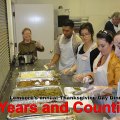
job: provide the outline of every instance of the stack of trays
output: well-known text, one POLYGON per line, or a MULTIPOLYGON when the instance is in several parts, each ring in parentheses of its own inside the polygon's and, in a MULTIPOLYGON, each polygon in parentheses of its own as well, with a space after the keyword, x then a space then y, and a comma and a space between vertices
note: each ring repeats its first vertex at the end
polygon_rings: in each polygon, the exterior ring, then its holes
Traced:
POLYGON ((49 100, 50 101, 49 97, 50 98, 51 97, 55 98, 54 97, 60 98, 59 97, 64 95, 60 86, 58 85, 60 85, 59 81, 55 78, 53 77, 54 75, 52 74, 56 72, 50 71, 28 71, 26 72, 20 72, 16 82, 16 87, 13 91, 12 97, 10 98, 13 98, 12 101, 17 100, 18 100, 18 101, 23 99, 27 97, 31 98, 35 98, 35 100, 37 100, 41 97, 46 97, 49 98, 45 100, 45 102, 49 100))
POLYGON ((64 94, 60 86, 60 84, 58 80, 54 77, 53 72, 54 71, 29 71, 27 72, 20 72, 16 82, 16 87, 13 91, 13 93, 11 97, 12 102, 10 103, 16 106, 21 103, 24 107, 25 104, 33 104, 33 103, 38 106, 37 107, 38 111, 35 113, 31 113, 29 109, 28 110, 27 112, 17 113, 16 111, 12 113, 8 113, 8 117, 7 115, 8 120, 46 120, 67 120, 67 119, 71 120, 75 120, 76 118, 70 110, 66 113, 46 113, 42 112, 42 105, 46 103, 49 104, 53 104, 54 101, 57 105, 63 104, 64 102, 64 100, 60 97, 63 96, 64 96, 64 94))

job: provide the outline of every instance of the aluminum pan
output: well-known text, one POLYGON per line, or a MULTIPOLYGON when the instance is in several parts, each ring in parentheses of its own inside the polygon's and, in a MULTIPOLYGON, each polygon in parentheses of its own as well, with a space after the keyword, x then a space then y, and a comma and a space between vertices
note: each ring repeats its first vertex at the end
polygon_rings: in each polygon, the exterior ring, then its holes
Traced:
POLYGON ((76 116, 75 115, 71 115, 57 116, 51 116, 47 115, 49 116, 32 116, 30 117, 31 116, 27 117, 11 118, 8 118, 8 120, 77 120, 76 116))
POLYGON ((22 87, 49 86, 50 85, 50 86, 56 86, 56 85, 60 85, 60 82, 57 79, 52 79, 52 78, 27 78, 27 79, 17 79, 17 82, 16 82, 16 87, 18 87, 18 88, 22 88, 22 87), (23 84, 23 83, 26 83, 26 84, 23 84), (22 82, 24 82, 22 83, 22 82))
POLYGON ((51 115, 53 116, 49 115, 37 116, 38 115, 34 116, 22 117, 14 118, 10 118, 8 115, 7 119, 8 117, 8 120, 77 120, 76 116, 73 114, 71 115, 56 115, 58 116, 53 115, 55 116, 51 115))
POLYGON ((53 71, 28 71, 24 72, 19 72, 19 74, 18 78, 53 78, 53 71))
MULTIPOLYGON (((11 112, 10 114, 9 112, 7 116, 8 120, 30 120, 34 119, 35 120, 36 117, 37 119, 39 119, 37 118, 42 119, 48 120, 51 119, 49 120, 59 118, 59 120, 65 120, 65 118, 75 118, 75 116, 74 116, 72 111, 70 108, 68 113, 57 113, 43 114, 34 114, 24 115, 17 117, 12 118, 14 117, 10 117, 11 112)), ((17 105, 15 104, 19 104, 21 103, 19 102, 13 102, 10 104, 17 105)), ((43 103, 39 104, 37 103, 39 102, 35 103, 38 104, 37 106, 41 106, 42 108, 43 103)), ((64 103, 62 102, 56 102, 58 103, 54 103, 60 105, 64 103)), ((47 103, 50 104, 55 104, 53 103, 47 103)), ((68 119, 71 120, 76 120, 74 119, 68 119)), ((32 103, 32 102, 29 102, 29 104, 32 103)), ((23 102, 21 104, 25 104, 23 102)), ((36 102, 33 102, 34 103, 36 102)))
POLYGON ((20 100, 18 101, 22 100, 27 100, 26 99, 24 99, 26 96, 27 99, 28 101, 28 99, 31 100, 29 99, 39 100, 44 101, 42 100, 49 101, 50 101, 54 99, 58 101, 64 101, 62 100, 61 100, 60 96, 64 96, 64 94, 60 86, 42 86, 40 87, 32 87, 20 88, 16 88, 13 90, 13 94, 12 94, 11 98, 13 101, 20 100), (59 91, 60 89, 61 95, 59 96, 60 95, 56 96, 36 96, 36 97, 33 95, 24 96, 24 97, 17 96, 18 93, 21 92, 32 90, 42 90, 51 89, 55 89, 53 88, 58 88, 59 91), (19 99, 14 99, 18 97, 19 97, 19 99))
POLYGON ((34 120, 32 119, 37 120, 77 120, 76 116, 74 115, 66 115, 62 116, 50 116, 44 117, 46 116, 38 117, 34 117, 28 118, 25 120, 34 120))

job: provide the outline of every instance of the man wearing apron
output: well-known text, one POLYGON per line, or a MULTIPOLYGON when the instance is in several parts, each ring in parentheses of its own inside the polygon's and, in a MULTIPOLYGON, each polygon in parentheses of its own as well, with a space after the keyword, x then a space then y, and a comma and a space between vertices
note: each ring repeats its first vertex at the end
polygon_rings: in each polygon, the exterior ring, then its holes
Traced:
POLYGON ((67 68, 71 67, 74 63, 75 65, 76 57, 76 52, 77 48, 79 45, 81 41, 80 37, 75 34, 73 30, 74 24, 72 20, 65 20, 65 23, 64 21, 62 29, 63 33, 58 39, 55 46, 55 53, 51 61, 49 61, 51 62, 47 64, 48 66, 49 67, 55 64, 59 61, 59 70, 62 71, 67 68))

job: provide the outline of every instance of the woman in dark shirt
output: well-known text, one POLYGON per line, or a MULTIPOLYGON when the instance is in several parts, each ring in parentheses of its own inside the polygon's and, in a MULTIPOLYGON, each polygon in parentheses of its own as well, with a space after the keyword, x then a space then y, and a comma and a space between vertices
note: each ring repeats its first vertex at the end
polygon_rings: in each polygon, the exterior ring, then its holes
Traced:
POLYGON ((37 51, 39 51, 43 52, 44 50, 43 44, 42 46, 40 43, 33 40, 32 39, 31 35, 32 33, 30 28, 24 28, 22 32, 23 40, 23 41, 19 43, 19 54, 22 55, 31 54, 37 57, 37 51))
POLYGON ((110 20, 108 21, 107 22, 105 25, 104 29, 110 31, 115 35, 118 30, 119 30, 120 18, 120 12, 114 12, 112 15, 110 20))

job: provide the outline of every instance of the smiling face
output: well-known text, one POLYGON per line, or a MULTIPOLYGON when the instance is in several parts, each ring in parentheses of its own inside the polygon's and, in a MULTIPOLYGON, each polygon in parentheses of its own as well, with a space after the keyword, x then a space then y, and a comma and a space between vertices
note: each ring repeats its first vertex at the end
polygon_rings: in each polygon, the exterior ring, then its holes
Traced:
POLYGON ((114 38, 115 51, 115 53, 119 58, 120 60, 120 33, 118 36, 117 34, 114 38))
POLYGON ((92 41, 92 37, 89 31, 87 30, 89 29, 82 29, 80 35, 81 38, 84 43, 88 43, 88 42, 92 41))
POLYGON ((23 33, 23 39, 25 43, 29 43, 31 40, 31 31, 27 30, 26 29, 23 33))
POLYGON ((107 56, 108 56, 112 49, 113 44, 112 43, 110 44, 104 39, 106 38, 98 38, 98 42, 97 42, 98 44, 98 48, 102 55, 107 56))
POLYGON ((115 25, 118 25, 120 22, 120 18, 113 17, 112 19, 112 23, 115 25))

